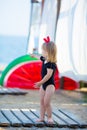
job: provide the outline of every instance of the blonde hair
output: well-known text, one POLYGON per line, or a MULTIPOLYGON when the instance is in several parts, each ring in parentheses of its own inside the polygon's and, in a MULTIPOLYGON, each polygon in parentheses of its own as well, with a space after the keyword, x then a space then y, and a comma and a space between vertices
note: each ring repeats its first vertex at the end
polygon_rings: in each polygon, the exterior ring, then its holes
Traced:
POLYGON ((55 43, 51 41, 48 43, 43 43, 42 48, 47 51, 48 55, 48 59, 46 59, 50 62, 55 63, 57 62, 57 48, 55 43))

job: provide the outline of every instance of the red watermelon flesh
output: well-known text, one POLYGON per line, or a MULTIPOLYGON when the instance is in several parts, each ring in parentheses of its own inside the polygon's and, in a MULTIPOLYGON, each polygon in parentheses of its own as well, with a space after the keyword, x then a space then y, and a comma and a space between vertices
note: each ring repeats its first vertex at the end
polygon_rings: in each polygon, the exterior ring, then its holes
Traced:
POLYGON ((78 88, 79 88, 79 83, 75 81, 74 80, 67 77, 64 77, 64 84, 63 89, 68 90, 74 90, 78 88))

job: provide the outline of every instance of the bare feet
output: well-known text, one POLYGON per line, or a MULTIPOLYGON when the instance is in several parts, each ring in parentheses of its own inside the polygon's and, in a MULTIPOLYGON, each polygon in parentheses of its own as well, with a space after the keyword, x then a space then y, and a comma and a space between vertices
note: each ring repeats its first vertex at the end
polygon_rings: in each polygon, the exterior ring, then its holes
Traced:
POLYGON ((52 118, 49 118, 48 121, 49 124, 53 124, 54 123, 52 118))
POLYGON ((40 119, 40 118, 36 121, 39 122, 44 122, 44 119, 40 119))

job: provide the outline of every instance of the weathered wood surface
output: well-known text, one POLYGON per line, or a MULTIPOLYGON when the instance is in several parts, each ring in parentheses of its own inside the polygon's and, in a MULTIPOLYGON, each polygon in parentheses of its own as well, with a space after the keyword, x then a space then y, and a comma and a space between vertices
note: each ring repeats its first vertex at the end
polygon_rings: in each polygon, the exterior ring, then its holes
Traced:
POLYGON ((5 94, 14 95, 23 95, 27 94, 27 91, 17 88, 8 88, 2 87, 4 88, 0 88, 0 95, 7 95, 5 94))
POLYGON ((54 123, 52 124, 47 123, 47 121, 43 122, 39 122, 38 124, 37 120, 39 117, 39 111, 34 109, 33 110, 31 109, 32 110, 28 109, 1 109, 0 112, 0 127, 4 126, 5 127, 11 126, 12 127, 38 127, 36 128, 45 127, 43 128, 49 127, 56 128, 52 130, 55 130, 57 128, 68 128, 66 129, 71 128, 87 128, 87 123, 86 123, 77 117, 77 116, 70 112, 62 109, 53 109, 52 115, 53 117, 54 123))

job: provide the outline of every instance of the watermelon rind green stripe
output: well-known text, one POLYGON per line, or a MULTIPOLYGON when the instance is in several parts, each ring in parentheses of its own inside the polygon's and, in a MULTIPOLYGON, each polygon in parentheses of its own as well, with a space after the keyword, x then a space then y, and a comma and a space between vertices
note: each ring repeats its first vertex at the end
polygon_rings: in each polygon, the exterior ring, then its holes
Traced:
POLYGON ((32 57, 29 55, 25 55, 20 57, 19 57, 14 60, 9 64, 8 65, 2 73, 1 76, 0 81, 0 85, 3 86, 4 80, 5 77, 7 73, 17 65, 23 62, 29 61, 33 61, 38 59, 33 57, 32 57))

